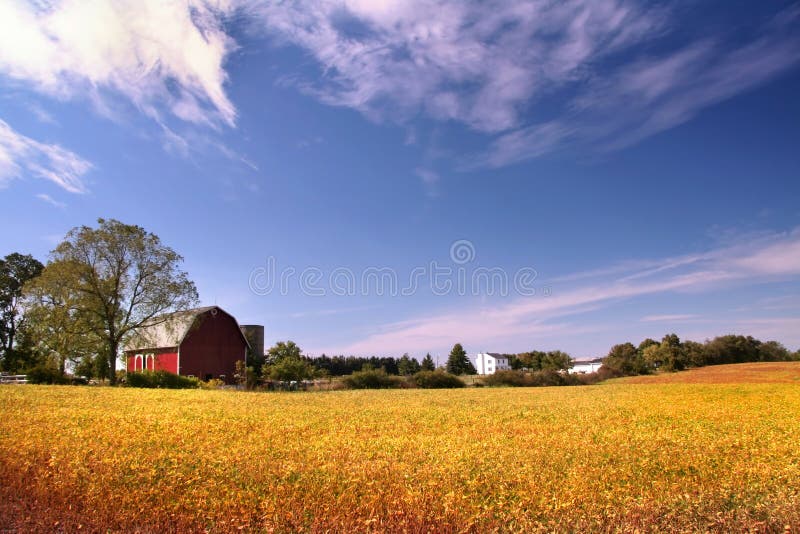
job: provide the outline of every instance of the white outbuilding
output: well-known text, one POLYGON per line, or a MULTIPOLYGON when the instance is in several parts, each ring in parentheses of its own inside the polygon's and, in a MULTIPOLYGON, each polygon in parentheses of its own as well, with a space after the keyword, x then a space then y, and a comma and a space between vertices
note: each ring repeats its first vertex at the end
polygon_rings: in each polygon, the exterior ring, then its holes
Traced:
POLYGON ((596 358, 596 359, 580 361, 574 361, 572 367, 567 371, 570 373, 593 373, 598 371, 602 365, 602 358, 596 358))
POLYGON ((483 352, 484 353, 478 353, 475 357, 475 367, 479 375, 489 375, 501 370, 510 370, 511 368, 508 356, 504 354, 483 352))

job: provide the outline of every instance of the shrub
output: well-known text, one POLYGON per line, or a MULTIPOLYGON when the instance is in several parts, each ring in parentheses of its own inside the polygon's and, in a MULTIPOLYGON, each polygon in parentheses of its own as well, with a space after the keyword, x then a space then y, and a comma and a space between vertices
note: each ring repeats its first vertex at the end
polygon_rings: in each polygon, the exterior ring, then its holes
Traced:
POLYGON ((482 383, 487 386, 509 386, 516 387, 529 386, 528 380, 525 373, 521 371, 509 370, 501 370, 482 378, 482 383))
POLYGON ((224 380, 218 379, 213 378, 207 381, 203 381, 199 382, 199 387, 202 389, 208 390, 221 389, 225 384, 224 380))
POLYGON ((384 369, 368 369, 359 371, 345 377, 342 381, 345 386, 350 389, 384 389, 401 387, 402 383, 402 379, 396 376, 388 375, 384 369))
POLYGON ((560 372, 553 370, 546 370, 531 372, 526 372, 511 370, 503 370, 487 376, 482 379, 484 385, 491 386, 532 387, 550 386, 579 385, 581 381, 578 376, 560 372))
POLYGON ((606 373, 602 372, 602 366, 601 369, 595 372, 589 373, 583 373, 571 374, 570 377, 574 378, 578 385, 593 385, 612 377, 610 373, 606 373))
POLYGON ((263 369, 264 375, 272 380, 283 381, 300 381, 312 378, 314 373, 313 367, 307 362, 298 357, 283 357, 275 363, 263 369))
POLYGON ((148 371, 127 373, 126 380, 126 385, 130 387, 147 388, 182 389, 191 389, 199 387, 198 379, 186 377, 161 370, 157 371, 148 371))
POLYGON ((449 388, 461 388, 465 387, 464 382, 456 376, 442 371, 420 371, 413 375, 410 379, 413 384, 420 388, 428 389, 449 388))
POLYGON ((40 364, 26 371, 28 383, 35 384, 65 384, 70 381, 55 367, 44 364, 40 364))

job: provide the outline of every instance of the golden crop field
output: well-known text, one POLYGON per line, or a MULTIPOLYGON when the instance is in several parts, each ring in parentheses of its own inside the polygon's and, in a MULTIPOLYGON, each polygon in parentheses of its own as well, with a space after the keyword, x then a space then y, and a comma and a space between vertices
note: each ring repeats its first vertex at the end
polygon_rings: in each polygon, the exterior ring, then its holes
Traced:
POLYGON ((0 388, 0 528, 27 531, 138 531, 142 532, 321 531, 461 532, 516 531, 719 531, 797 532, 800 527, 800 385, 789 383, 705 384, 611 384, 582 387, 501 389, 344 391, 307 393, 253 393, 199 390, 177 391, 87 387, 7 386, 0 388))
POLYGON ((651 384, 660 383, 664 384, 673 383, 716 384, 733 383, 788 383, 800 385, 800 364, 793 362, 757 362, 731 365, 710 366, 693 369, 678 373, 670 373, 620 378, 615 381, 628 383, 651 384))

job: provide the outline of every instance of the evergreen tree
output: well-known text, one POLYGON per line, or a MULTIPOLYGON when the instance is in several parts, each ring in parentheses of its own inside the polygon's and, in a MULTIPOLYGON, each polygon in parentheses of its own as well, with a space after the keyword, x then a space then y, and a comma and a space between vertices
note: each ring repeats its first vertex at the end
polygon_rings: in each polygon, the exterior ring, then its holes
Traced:
POLYGON ((421 364, 421 370, 426 371, 434 371, 436 367, 434 362, 429 352, 423 360, 421 364))
POLYGON ((460 343, 456 343, 451 351, 447 361, 446 368, 447 372, 455 375, 472 374, 477 374, 476 369, 468 358, 465 351, 460 343))
POLYGON ((409 357, 408 353, 405 353, 397 362, 398 374, 406 376, 416 374, 420 369, 420 364, 416 359, 409 357))

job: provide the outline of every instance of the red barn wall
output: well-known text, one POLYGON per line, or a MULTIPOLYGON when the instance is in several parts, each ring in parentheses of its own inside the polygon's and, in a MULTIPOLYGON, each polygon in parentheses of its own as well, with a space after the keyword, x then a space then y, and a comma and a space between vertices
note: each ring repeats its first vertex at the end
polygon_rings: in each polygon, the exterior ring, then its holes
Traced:
POLYGON ((168 349, 168 351, 158 351, 155 360, 155 370, 162 370, 177 374, 178 372, 178 353, 173 349, 168 349))
POLYGON ((148 350, 148 349, 137 351, 128 351, 126 361, 127 361, 126 368, 127 372, 132 372, 144 370, 163 370, 177 374, 178 370, 178 355, 175 347, 172 348, 148 350), (139 353, 142 357, 142 369, 135 369, 135 355, 139 353), (150 354, 155 355, 154 362, 151 360, 147 360, 147 368, 144 369, 145 356, 150 354))
POLYGON ((215 309, 204 313, 196 318, 195 323, 189 331, 180 347, 179 361, 180 365, 179 374, 186 376, 193 375, 200 379, 217 378, 224 375, 227 382, 233 382, 236 360, 245 360, 246 343, 235 319, 224 312, 215 309))

